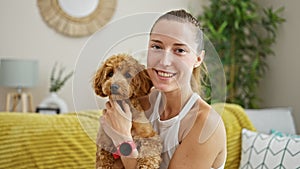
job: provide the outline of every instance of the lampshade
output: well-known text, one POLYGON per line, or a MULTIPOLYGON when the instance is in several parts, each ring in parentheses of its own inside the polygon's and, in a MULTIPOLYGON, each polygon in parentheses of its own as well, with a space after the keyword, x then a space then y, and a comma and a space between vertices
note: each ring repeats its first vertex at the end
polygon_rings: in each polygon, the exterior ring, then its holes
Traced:
POLYGON ((27 88, 32 87, 36 85, 38 80, 38 62, 35 60, 30 60, 10 59, 1 59, 0 62, 0 85, 9 87, 22 88, 27 88))

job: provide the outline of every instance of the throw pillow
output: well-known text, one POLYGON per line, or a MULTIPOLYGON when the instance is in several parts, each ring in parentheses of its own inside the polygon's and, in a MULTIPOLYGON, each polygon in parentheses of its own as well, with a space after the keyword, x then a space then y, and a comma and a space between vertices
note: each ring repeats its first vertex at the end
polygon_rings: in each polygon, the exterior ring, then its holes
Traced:
POLYGON ((262 133, 250 131, 246 129, 242 129, 242 149, 241 156, 240 169, 257 168, 278 168, 295 169, 300 167, 300 138, 282 137, 274 135, 270 135, 262 133))
POLYGON ((300 135, 292 134, 283 132, 273 129, 272 128, 270 133, 276 135, 276 136, 285 137, 283 136, 295 138, 300 138, 300 135))

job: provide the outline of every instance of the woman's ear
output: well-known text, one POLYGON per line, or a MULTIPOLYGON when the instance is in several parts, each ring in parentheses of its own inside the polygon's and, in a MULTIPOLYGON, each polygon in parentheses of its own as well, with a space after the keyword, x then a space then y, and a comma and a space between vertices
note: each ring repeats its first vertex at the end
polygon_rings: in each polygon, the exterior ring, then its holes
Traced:
POLYGON ((197 55, 196 60, 194 66, 194 68, 199 67, 204 59, 205 53, 205 52, 203 49, 200 54, 201 55, 197 55))

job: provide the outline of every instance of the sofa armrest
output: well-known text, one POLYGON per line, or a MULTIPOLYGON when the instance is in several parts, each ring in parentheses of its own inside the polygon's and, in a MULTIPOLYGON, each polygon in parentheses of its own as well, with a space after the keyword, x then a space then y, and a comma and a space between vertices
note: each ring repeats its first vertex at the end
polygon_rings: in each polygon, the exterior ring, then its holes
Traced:
POLYGON ((292 108, 288 107, 279 107, 277 108, 254 109, 245 109, 246 114, 248 115, 253 124, 257 130, 258 131, 266 133, 270 133, 270 130, 273 129, 283 132, 289 133, 292 134, 296 134, 296 131, 294 121, 292 114, 292 108))

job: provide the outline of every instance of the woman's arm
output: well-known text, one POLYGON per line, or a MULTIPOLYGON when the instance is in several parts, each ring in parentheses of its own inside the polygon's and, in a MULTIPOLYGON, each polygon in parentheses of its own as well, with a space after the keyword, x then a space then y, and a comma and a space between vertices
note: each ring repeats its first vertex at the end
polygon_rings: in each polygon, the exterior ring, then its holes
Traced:
POLYGON ((137 160, 138 152, 136 149, 131 153, 133 154, 129 157, 121 157, 122 162, 125 168, 126 169, 135 169, 137 164, 137 160))
POLYGON ((226 134, 224 125, 220 116, 209 106, 204 109, 202 104, 201 108, 201 112, 199 112, 196 120, 193 126, 187 136, 183 139, 181 143, 176 150, 170 162, 169 167, 171 169, 183 168, 198 169, 209 169, 212 167, 217 168, 223 165, 226 158, 226 134))
MULTIPOLYGON (((133 141, 132 134, 131 136, 132 118, 132 114, 131 114, 129 106, 124 101, 122 104, 124 111, 118 104, 118 103, 111 101, 110 101, 106 103, 106 109, 103 114, 100 121, 102 127, 105 132, 112 140, 115 146, 117 147, 124 142, 133 141)), ((136 167, 137 163, 138 152, 135 148, 130 155, 126 157, 122 156, 121 157, 123 164, 126 169, 132 169, 136 167)))

